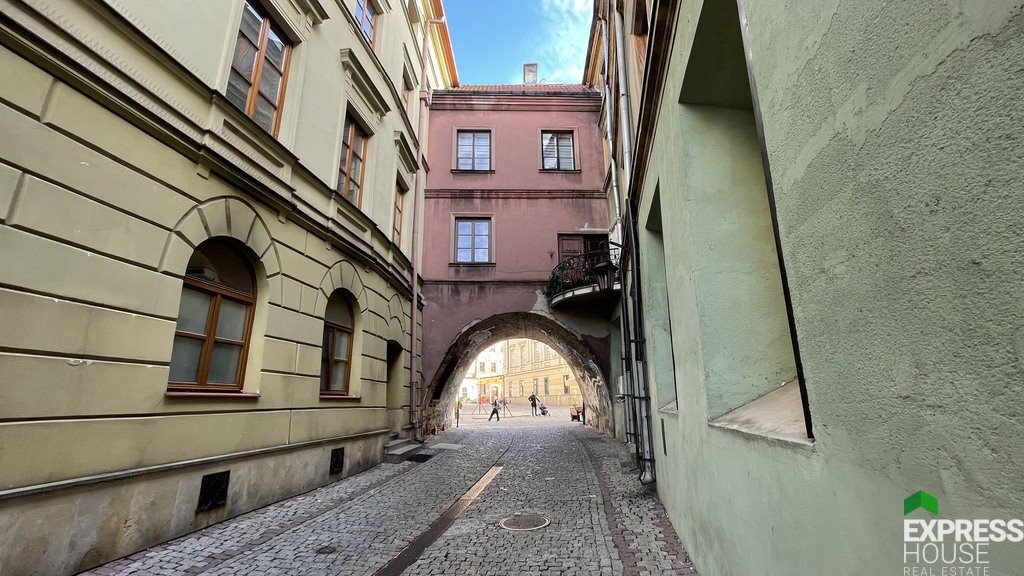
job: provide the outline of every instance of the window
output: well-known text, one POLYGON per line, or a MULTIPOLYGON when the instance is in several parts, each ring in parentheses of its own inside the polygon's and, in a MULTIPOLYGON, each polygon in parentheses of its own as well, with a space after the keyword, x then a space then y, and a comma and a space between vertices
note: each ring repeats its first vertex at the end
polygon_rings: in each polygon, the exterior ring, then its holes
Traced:
POLYGON ((549 360, 552 359, 553 355, 553 351, 550 347, 546 346, 545 347, 544 354, 545 360, 549 360))
POLYGON ((393 234, 392 239, 395 245, 401 248, 403 216, 405 193, 401 188, 396 185, 395 200, 393 210, 393 234))
POLYGON ((360 31, 368 43, 373 47, 375 36, 375 31, 376 21, 378 13, 370 0, 356 0, 355 20, 360 31))
POLYGON ((196 512, 203 512, 213 510, 222 507, 226 504, 230 479, 230 470, 202 475, 196 512))
POLYGON ((526 348, 524 344, 520 349, 520 363, 523 365, 527 364, 526 363, 526 348))
POLYGON ((538 379, 534 377, 533 382, 533 393, 535 396, 538 392, 538 379))
POLYGON ((542 165, 544 170, 575 170, 573 136, 572 132, 554 132, 542 131, 542 165))
POLYGON ((520 380, 519 383, 519 395, 521 396, 525 396, 524 380, 520 380))
POLYGON ((456 169, 461 170, 478 170, 485 171, 491 169, 491 131, 468 131, 458 130, 457 135, 457 158, 456 169))
POLYGON ((352 307, 343 292, 335 291, 328 301, 325 316, 322 350, 321 379, 321 395, 348 395, 350 390, 349 382, 350 376, 354 329, 354 317, 352 307))
POLYGON ((280 122, 280 109, 283 103, 292 46, 280 31, 252 2, 247 0, 244 5, 241 23, 236 43, 226 94, 226 98, 267 132, 277 135, 280 122))
POLYGON ((568 383, 569 376, 567 375, 563 375, 563 392, 566 396, 570 394, 570 387, 568 383))
POLYGON ((337 192, 346 199, 357 206, 361 204, 361 191, 363 175, 363 163, 365 158, 367 134, 350 115, 346 115, 342 138, 342 149, 337 192))
POLYGON ((544 377, 543 381, 544 389, 544 394, 546 395, 550 395, 549 381, 549 377, 544 377))
POLYGON ((244 255, 229 242, 221 240, 209 240, 197 246, 187 265, 181 297, 169 371, 169 389, 179 389, 219 391, 241 389, 246 354, 252 325, 256 291, 256 281, 253 271, 244 255))
POLYGON ((456 231, 456 255, 455 262, 460 263, 491 263, 491 218, 457 218, 455 223, 456 231))
POLYGON ((490 362, 490 372, 497 372, 496 363, 492 362, 491 364, 490 362))
POLYGON ((541 344, 535 341, 533 345, 533 362, 536 363, 541 361, 541 344))
POLYGON ((478 365, 478 371, 483 372, 485 371, 485 362, 479 362, 478 365))
POLYGON ((341 473, 344 468, 344 460, 345 448, 343 447, 332 449, 330 453, 329 468, 329 475, 333 475, 341 473))

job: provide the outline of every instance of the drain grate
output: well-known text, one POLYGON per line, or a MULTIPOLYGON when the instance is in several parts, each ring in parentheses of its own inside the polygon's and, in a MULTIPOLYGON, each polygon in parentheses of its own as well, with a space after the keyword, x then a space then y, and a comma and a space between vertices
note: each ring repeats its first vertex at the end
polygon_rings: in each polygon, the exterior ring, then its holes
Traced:
POLYGON ((423 463, 429 460, 435 456, 432 454, 415 454, 407 459, 414 462, 423 463))
POLYGON ((536 514, 516 514, 516 515, 502 519, 499 525, 506 530, 515 531, 528 531, 542 528, 550 524, 550 520, 543 516, 536 514))

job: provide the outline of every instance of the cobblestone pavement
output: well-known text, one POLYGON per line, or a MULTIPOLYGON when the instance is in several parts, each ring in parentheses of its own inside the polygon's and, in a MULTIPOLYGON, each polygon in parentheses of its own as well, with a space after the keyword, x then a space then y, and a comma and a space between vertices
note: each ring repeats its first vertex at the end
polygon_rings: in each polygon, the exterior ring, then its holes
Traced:
MULTIPOLYGON (((483 417, 464 417, 459 428, 431 439, 422 452, 434 457, 423 463, 384 464, 325 487, 252 512, 86 572, 90 575, 287 575, 373 575, 428 529, 495 465, 502 468, 452 524, 437 537, 402 574, 409 576, 433 576, 443 574, 490 575, 679 575, 695 573, 652 487, 639 485, 635 472, 621 470, 625 451, 621 443, 580 424, 568 422, 568 412, 555 408, 550 417, 517 416, 490 423, 483 417), (507 531, 498 526, 501 519, 518 514, 542 514, 551 524, 535 531, 507 531)), ((512 407, 514 414, 529 414, 529 408, 512 407)))

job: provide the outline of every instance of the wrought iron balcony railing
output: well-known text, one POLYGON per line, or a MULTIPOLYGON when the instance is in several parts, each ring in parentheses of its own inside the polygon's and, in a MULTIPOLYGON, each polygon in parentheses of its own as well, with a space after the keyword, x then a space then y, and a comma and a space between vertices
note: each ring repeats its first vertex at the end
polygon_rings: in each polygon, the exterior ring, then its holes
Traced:
POLYGON ((616 264, 619 259, 619 247, 613 247, 585 253, 566 259, 555 267, 552 272, 544 292, 549 300, 562 293, 580 287, 593 285, 599 287, 606 282, 610 288, 618 279, 618 272, 616 264))

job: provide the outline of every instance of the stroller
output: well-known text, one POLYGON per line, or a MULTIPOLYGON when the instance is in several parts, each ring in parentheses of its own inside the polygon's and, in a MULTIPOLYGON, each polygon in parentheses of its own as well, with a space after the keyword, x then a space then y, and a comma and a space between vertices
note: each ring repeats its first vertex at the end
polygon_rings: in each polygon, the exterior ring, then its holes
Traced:
POLYGON ((547 405, 542 402, 538 404, 538 408, 542 416, 547 416, 549 415, 547 405))

